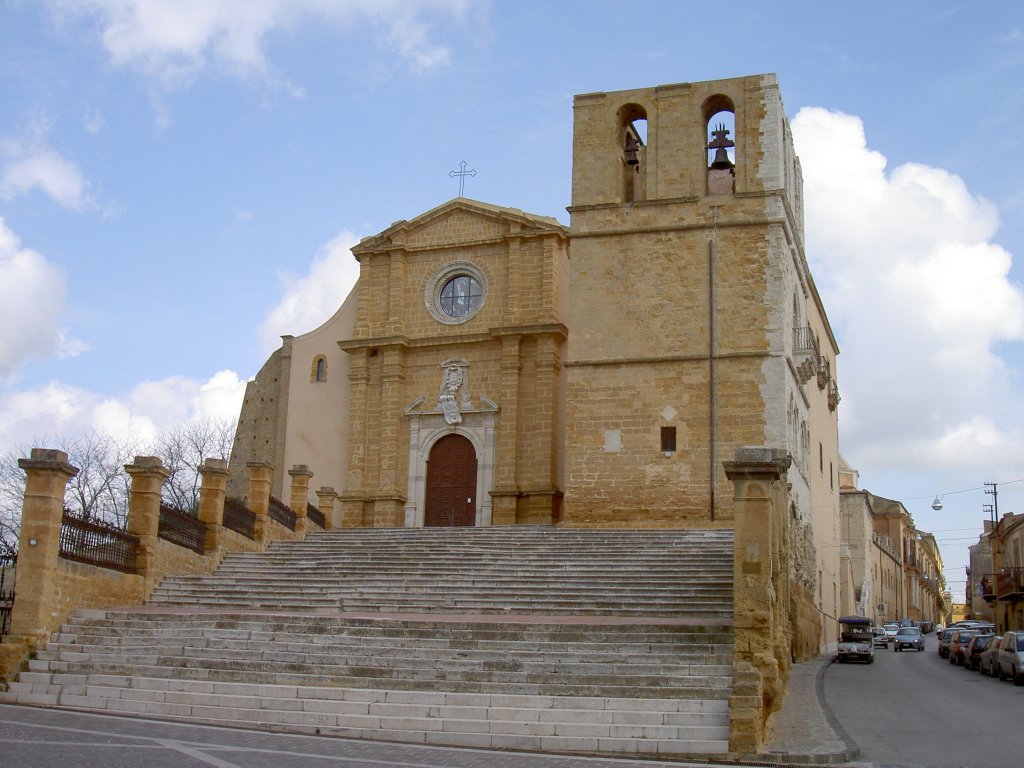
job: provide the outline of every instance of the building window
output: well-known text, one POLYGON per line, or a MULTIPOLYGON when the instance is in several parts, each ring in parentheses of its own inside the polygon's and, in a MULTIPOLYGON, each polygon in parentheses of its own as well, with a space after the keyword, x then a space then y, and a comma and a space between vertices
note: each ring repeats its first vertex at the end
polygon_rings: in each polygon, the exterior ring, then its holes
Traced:
POLYGON ((624 203, 645 200, 644 183, 646 177, 645 154, 647 139, 647 112, 640 104, 626 104, 618 110, 620 124, 619 131, 619 138, 622 149, 622 172, 623 176, 622 199, 624 203))
POLYGON ((424 291, 425 305, 432 316, 440 322, 449 325, 463 323, 474 317, 484 305, 487 297, 487 280, 482 270, 472 263, 460 261, 447 264, 437 271, 426 284, 424 291))
POLYGON ((735 187, 735 108, 731 99, 720 94, 710 98, 705 102, 703 110, 707 139, 707 182, 709 195, 733 194, 735 187))
POLYGON ((325 355, 318 355, 313 358, 311 369, 311 383, 322 383, 327 381, 327 361, 325 355))
POLYGON ((661 429, 661 450, 666 456, 676 451, 676 426, 663 426, 661 429))
POLYGON ((447 315, 453 318, 466 318, 475 312, 483 298, 482 288, 477 280, 470 275, 458 275, 447 282, 442 288, 440 294, 440 309, 447 315))

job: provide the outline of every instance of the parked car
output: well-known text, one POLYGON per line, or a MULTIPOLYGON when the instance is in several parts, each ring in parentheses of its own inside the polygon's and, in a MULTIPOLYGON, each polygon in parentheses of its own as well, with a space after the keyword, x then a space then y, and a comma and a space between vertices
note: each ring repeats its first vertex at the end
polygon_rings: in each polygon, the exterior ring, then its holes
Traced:
POLYGON ((1024 685, 1024 631, 1010 631, 1003 634, 998 659, 998 679, 1012 679, 1015 685, 1024 685))
POLYGON ((979 661, 979 671, 983 674, 993 677, 998 677, 998 654, 1002 640, 1002 636, 994 636, 991 642, 981 654, 979 661))
POLYGON ((956 627, 950 627, 943 630, 938 636, 938 646, 937 650, 940 658, 949 658, 949 648, 952 637, 956 630, 956 627))
POLYGON ((924 650, 924 639, 920 629, 916 627, 900 627, 895 636, 894 643, 894 650, 899 651, 912 648, 920 652, 924 650))
POLYGON ((953 634, 949 642, 949 660, 951 664, 959 665, 963 666, 968 643, 971 638, 980 634, 980 631, 973 629, 958 629, 954 630, 953 634))
POLYGON ((889 639, 883 627, 876 626, 872 627, 873 643, 874 647, 880 647, 887 648, 889 639))
POLYGON ((964 668, 977 671, 980 667, 980 658, 982 653, 996 637, 992 634, 981 634, 971 638, 967 646, 964 659, 964 668))
POLYGON ((890 643, 893 641, 897 632, 899 628, 899 625, 895 623, 887 623, 882 626, 890 643))

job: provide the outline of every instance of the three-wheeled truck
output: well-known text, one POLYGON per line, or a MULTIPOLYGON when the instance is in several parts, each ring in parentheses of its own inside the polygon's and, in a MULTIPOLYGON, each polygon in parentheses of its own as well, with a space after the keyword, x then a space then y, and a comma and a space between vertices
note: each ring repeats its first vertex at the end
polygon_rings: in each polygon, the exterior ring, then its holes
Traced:
POLYGON ((839 619, 840 631, 840 637, 838 647, 838 661, 843 664, 852 659, 873 663, 874 659, 874 651, 872 627, 871 619, 861 616, 847 616, 839 619))

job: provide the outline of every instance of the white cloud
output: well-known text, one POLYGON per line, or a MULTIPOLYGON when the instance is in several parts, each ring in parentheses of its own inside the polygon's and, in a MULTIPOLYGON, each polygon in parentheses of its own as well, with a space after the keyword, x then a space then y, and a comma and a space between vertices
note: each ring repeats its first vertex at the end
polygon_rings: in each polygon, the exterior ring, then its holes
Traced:
POLYGON ((469 5, 468 0, 221 0, 212 3, 207 0, 50 0, 50 4, 62 17, 90 17, 97 20, 104 47, 114 64, 135 68, 169 87, 183 87, 209 67, 238 76, 276 81, 266 57, 267 38, 272 32, 307 22, 344 27, 368 24, 379 29, 379 41, 420 71, 446 63, 450 55, 446 48, 431 42, 430 17, 462 17, 469 5))
POLYGON ((25 137, 0 139, 0 198, 7 200, 30 193, 36 190, 43 192, 60 205, 73 210, 81 210, 91 203, 86 184, 76 164, 46 145, 47 124, 43 121, 36 119, 25 137))
POLYGON ((0 377, 11 376, 27 359, 45 357, 54 353, 64 356, 77 354, 85 348, 83 344, 71 338, 57 325, 64 311, 66 292, 64 275, 61 269, 48 261, 36 251, 22 247, 19 239, 0 217, 0 377))
POLYGON ((861 470, 933 467, 991 467, 993 458, 1019 444, 1024 424, 1008 421, 1000 414, 1019 413, 1019 398, 997 344, 1024 340, 1024 293, 1009 277, 1012 255, 991 241, 999 226, 998 213, 992 204, 970 193, 960 178, 941 169, 910 163, 886 172, 887 158, 869 148, 860 118, 818 108, 806 108, 793 119, 793 133, 804 171, 808 257, 840 344, 841 437, 843 449, 861 470))
POLYGON ((341 305, 358 279, 359 266, 350 252, 351 248, 358 240, 351 232, 343 232, 321 248, 313 260, 308 273, 304 277, 282 276, 285 291, 281 300, 262 323, 258 332, 262 348, 268 352, 280 346, 280 336, 285 334, 298 335, 314 329, 330 318, 341 305))
POLYGON ((122 441, 136 441, 145 445, 159 434, 191 420, 234 420, 238 415, 246 385, 233 371, 219 371, 203 383, 177 375, 158 381, 143 381, 123 395, 110 397, 56 381, 30 390, 0 393, 0 449, 8 450, 50 437, 86 434, 96 431, 122 441))

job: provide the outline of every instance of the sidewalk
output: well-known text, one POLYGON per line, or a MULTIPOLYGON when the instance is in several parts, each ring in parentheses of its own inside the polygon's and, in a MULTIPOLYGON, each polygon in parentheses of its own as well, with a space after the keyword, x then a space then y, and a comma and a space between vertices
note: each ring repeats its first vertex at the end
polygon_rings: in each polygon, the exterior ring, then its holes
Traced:
POLYGON ((788 763, 809 764, 840 764, 856 759, 860 751, 849 738, 828 707, 824 695, 824 676, 833 658, 822 656, 807 662, 794 664, 790 671, 786 694, 780 710, 770 720, 765 754, 766 758, 788 763))

